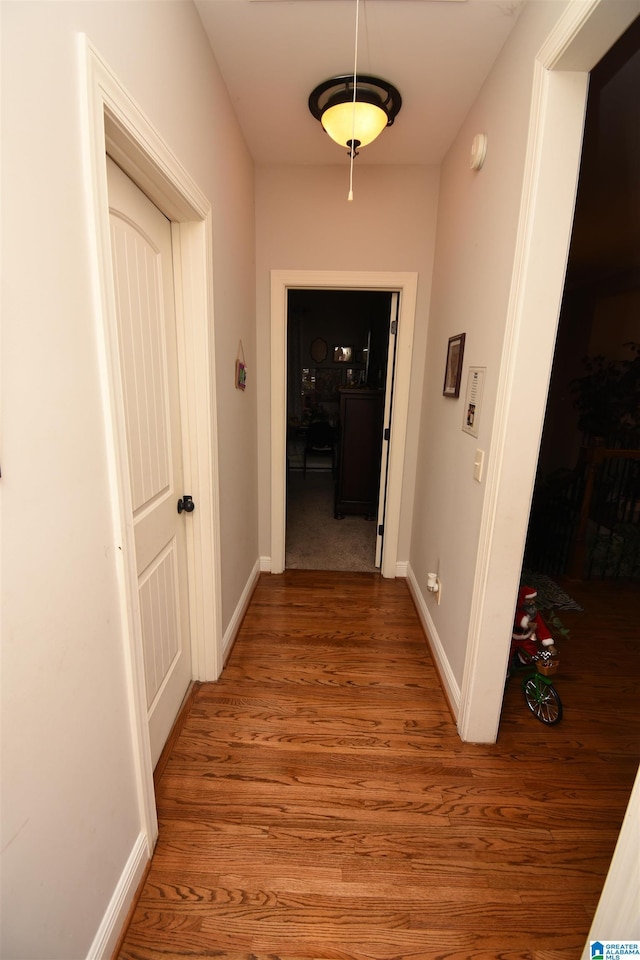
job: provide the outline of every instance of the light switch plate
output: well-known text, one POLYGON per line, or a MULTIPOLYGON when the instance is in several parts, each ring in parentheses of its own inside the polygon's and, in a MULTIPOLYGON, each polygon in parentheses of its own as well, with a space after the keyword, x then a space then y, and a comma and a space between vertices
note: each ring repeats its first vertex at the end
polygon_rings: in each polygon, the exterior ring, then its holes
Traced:
POLYGON ((474 463, 474 472, 473 476, 476 481, 481 482, 483 474, 485 452, 481 449, 477 449, 476 451, 474 463))

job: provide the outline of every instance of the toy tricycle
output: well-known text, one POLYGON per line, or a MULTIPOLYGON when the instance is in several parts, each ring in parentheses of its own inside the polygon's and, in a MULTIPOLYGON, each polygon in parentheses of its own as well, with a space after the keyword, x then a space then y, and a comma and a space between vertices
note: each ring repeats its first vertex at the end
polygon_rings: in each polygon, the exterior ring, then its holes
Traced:
POLYGON ((533 587, 521 586, 518 597, 518 603, 512 635, 508 673, 526 671, 522 681, 522 688, 527 707, 540 721, 549 725, 557 724, 562 718, 563 712, 562 703, 551 678, 557 671, 560 662, 556 647, 546 624, 536 605, 537 592, 533 587))

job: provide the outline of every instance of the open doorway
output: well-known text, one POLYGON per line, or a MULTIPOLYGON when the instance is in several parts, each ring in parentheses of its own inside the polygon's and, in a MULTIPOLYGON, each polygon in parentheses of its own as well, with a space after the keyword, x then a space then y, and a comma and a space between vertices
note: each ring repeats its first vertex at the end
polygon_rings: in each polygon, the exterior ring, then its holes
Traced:
POLYGON ((580 173, 573 230, 525 555, 525 567, 550 576, 575 580, 638 581, 640 577, 640 224, 637 212, 640 201, 640 171, 636 159, 639 146, 636 96, 640 85, 640 17, 631 25, 591 72, 580 173))
POLYGON ((332 289, 290 289, 287 300, 287 380, 286 567, 291 568, 373 572, 380 568, 380 550, 376 551, 378 532, 378 499, 384 497, 383 444, 384 415, 389 419, 390 396, 385 410, 389 371, 389 346, 392 305, 397 296, 387 291, 332 289))
POLYGON ((271 275, 271 551, 269 566, 271 573, 281 573, 285 568, 287 393, 287 307, 289 290, 318 289, 391 292, 396 299, 397 319, 395 341, 393 408, 389 411, 390 437, 384 441, 387 445, 387 458, 384 530, 384 548, 382 552, 380 569, 383 577, 390 578, 406 574, 406 562, 398 556, 404 476, 405 452, 409 436, 415 441, 415 420, 409 425, 409 404, 414 330, 415 326, 418 276, 416 272, 372 271, 272 270, 271 275))
MULTIPOLYGON (((634 22, 591 71, 575 213, 521 580, 538 592, 536 604, 559 649, 558 691, 562 694, 570 720, 586 730, 591 720, 580 714, 580 703, 587 701, 611 750, 620 731, 606 720, 607 703, 614 702, 617 717, 629 712, 631 727, 637 720, 637 693, 627 680, 637 675, 637 602, 640 574, 640 223, 636 214, 640 197, 640 171, 635 160, 639 145, 635 94, 640 85, 640 18, 634 22), (602 656, 602 637, 606 637, 606 656, 602 656)), ((611 773, 611 783, 628 775, 626 769, 611 773)))

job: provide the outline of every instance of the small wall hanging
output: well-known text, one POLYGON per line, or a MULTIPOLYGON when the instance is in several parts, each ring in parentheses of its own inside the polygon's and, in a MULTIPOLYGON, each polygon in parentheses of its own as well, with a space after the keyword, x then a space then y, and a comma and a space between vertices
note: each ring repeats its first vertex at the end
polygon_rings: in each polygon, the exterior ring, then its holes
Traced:
POLYGON ((465 341, 466 334, 462 333, 453 337, 449 338, 445 370, 445 374, 443 390, 443 396, 448 397, 459 398, 465 341))
POLYGON ((242 341, 239 341, 238 355, 236 360, 235 371, 235 383, 236 389, 244 391, 246 387, 247 370, 245 360, 242 341))

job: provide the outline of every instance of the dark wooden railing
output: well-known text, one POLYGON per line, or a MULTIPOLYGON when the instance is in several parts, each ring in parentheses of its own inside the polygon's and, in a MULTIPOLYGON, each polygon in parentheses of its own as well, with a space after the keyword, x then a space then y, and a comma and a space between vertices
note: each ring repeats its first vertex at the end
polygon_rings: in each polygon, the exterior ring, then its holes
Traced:
POLYGON ((583 491, 576 529, 572 540, 566 574, 573 579, 581 579, 593 576, 637 576, 640 572, 640 543, 638 539, 640 528, 640 450, 607 448, 595 446, 583 449, 583 491))

